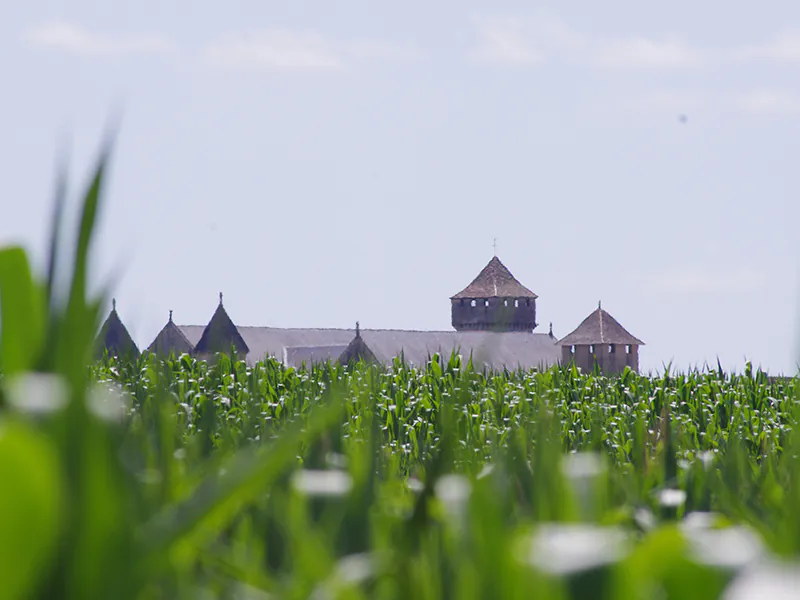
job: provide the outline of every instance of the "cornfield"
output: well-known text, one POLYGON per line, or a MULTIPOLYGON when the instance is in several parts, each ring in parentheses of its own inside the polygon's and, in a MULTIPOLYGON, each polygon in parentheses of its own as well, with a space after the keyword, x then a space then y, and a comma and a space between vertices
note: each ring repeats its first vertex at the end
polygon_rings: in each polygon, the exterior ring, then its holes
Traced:
POLYGON ((58 258, 63 195, 55 203, 49 268, 41 278, 33 274, 22 248, 0 250, 0 471, 4 485, 0 500, 0 597, 5 598, 143 599, 180 598, 378 598, 729 599, 794 597, 800 587, 800 442, 796 436, 798 380, 771 377, 746 365, 740 374, 711 369, 646 376, 627 371, 614 378, 561 366, 544 372, 482 372, 461 356, 432 356, 425 367, 327 364, 296 370, 269 359, 251 367, 222 353, 210 364, 189 357, 91 360, 104 294, 93 297, 87 292, 87 268, 106 158, 104 154, 85 196, 73 257, 66 275, 58 258))

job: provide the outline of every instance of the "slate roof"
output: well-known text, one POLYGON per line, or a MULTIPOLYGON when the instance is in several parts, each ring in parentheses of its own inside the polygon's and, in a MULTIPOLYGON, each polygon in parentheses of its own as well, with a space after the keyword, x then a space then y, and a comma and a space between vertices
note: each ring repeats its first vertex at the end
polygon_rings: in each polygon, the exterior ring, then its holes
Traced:
MULTIPOLYGON (((521 367, 525 369, 549 367, 559 362, 561 354, 557 341, 548 334, 524 332, 380 330, 360 329, 360 335, 379 361, 386 364, 402 354, 406 361, 413 365, 423 365, 433 353, 450 354, 455 348, 466 358, 472 353, 476 367, 488 366, 496 369, 521 367)), ((283 328, 240 326, 239 331, 249 347, 247 362, 252 364, 270 355, 290 366, 299 366, 302 361, 292 362, 292 357, 300 358, 313 351, 323 355, 324 348, 347 347, 356 334, 354 329, 283 328)), ((191 343, 197 344, 203 332, 204 326, 178 326, 191 343)), ((328 357, 334 360, 331 351, 328 357)))
POLYGON ((590 314, 575 330, 566 336, 559 342, 560 346, 599 344, 646 345, 642 341, 632 335, 615 319, 599 305, 597 309, 590 314))
POLYGON ((347 343, 327 346, 306 346, 284 347, 283 350, 282 361, 285 365, 290 366, 298 367, 304 364, 308 366, 313 363, 336 362, 348 347, 347 343))
POLYGON ((377 358, 361 337, 359 324, 356 322, 356 331, 355 336, 343 353, 339 356, 338 361, 341 364, 357 363, 361 361, 372 363, 378 363, 377 358))
POLYGON ((182 354, 191 354, 195 348, 186 337, 179 327, 174 324, 172 316, 172 311, 170 311, 168 323, 162 329, 148 348, 149 352, 162 356, 168 356, 173 353, 176 357, 182 354))
POLYGON ((120 357, 123 356, 138 358, 140 354, 139 350, 120 318, 116 310, 116 301, 112 299, 112 308, 107 318, 103 324, 96 339, 96 353, 99 357, 103 355, 104 350, 108 350, 109 355, 120 357))
POLYGON ((519 282, 497 256, 494 256, 473 281, 450 299, 474 299, 499 297, 506 298, 527 298, 536 299, 538 296, 519 282))
MULTIPOLYGON (((250 349, 237 328, 225 310, 222 303, 222 294, 220 294, 219 304, 208 324, 203 330, 197 341, 193 343, 195 352, 199 354, 208 354, 216 352, 228 352, 232 344, 238 352, 249 353, 250 349)), ((182 330, 190 342, 194 341, 182 330)))

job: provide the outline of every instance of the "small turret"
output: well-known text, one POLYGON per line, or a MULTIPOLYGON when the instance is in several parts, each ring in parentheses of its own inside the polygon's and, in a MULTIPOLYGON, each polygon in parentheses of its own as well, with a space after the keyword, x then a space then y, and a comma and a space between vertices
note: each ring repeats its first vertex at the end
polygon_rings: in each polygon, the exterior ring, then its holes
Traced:
POLYGON ((639 366, 638 355, 639 347, 646 344, 632 335, 602 307, 598 301, 598 308, 589 315, 576 329, 561 340, 559 344, 562 348, 562 364, 574 364, 584 370, 592 370, 596 363, 603 372, 609 374, 621 372, 626 366, 637 372, 639 366))

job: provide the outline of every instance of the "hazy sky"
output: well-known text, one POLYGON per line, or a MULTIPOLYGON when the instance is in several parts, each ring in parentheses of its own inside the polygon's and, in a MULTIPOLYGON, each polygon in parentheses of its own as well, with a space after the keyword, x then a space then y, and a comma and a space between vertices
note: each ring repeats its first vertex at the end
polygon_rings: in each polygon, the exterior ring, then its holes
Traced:
POLYGON ((551 321, 558 337, 568 334, 602 299, 603 306, 646 345, 640 355, 645 370, 672 360, 682 369, 706 360, 741 367, 746 357, 774 371, 790 371, 797 355, 800 145, 800 2, 638 2, 486 2, 454 1, 383 3, 360 1, 101 2, 73 0, 67 2, 4 2, 0 12, 0 153, 1 243, 21 242, 42 260, 59 149, 70 149, 73 198, 82 189, 109 117, 121 105, 123 112, 97 245, 96 281, 118 272, 117 309, 140 347, 148 345, 174 308, 179 324, 206 324, 223 292, 230 316, 241 325, 344 327, 450 329, 449 297, 467 285, 492 256, 492 239, 498 238, 498 254, 520 281, 538 294, 539 332, 551 321))

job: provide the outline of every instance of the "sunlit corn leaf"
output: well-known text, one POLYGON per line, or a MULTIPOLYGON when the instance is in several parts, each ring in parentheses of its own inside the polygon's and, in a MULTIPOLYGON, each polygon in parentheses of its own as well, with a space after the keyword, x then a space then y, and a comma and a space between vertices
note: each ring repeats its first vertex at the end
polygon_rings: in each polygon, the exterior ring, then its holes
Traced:
POLYGON ((39 357, 44 339, 46 312, 44 290, 33 278, 25 251, 17 246, 0 250, 0 367, 6 375, 12 375, 32 367, 39 357))

